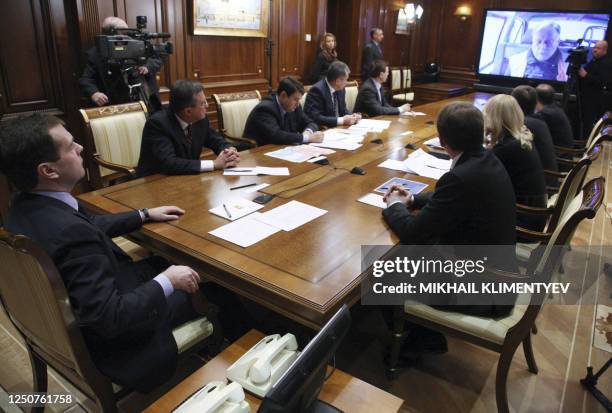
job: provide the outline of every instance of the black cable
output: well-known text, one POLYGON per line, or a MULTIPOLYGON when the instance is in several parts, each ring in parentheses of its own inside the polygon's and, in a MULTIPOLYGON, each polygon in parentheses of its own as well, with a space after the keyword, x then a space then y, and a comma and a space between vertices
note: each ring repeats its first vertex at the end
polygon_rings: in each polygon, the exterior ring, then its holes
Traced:
POLYGON ((350 170, 345 168, 340 167, 336 167, 331 160, 328 159, 330 165, 326 165, 331 167, 332 168, 328 170, 328 172, 313 180, 305 184, 290 188, 284 190, 272 195, 277 196, 282 199, 291 199, 289 198, 278 195, 280 194, 291 191, 299 189, 310 185, 328 176, 330 172, 334 171, 335 170, 343 170, 349 172, 350 172, 350 170))

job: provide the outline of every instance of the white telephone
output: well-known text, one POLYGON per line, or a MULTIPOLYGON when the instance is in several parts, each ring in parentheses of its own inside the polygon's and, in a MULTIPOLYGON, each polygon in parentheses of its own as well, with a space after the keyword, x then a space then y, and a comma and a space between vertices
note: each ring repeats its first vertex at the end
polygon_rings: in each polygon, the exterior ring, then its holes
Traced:
POLYGON ((247 390, 260 397, 264 397, 267 392, 272 386, 296 359, 299 353, 297 350, 297 342, 295 336, 291 334, 286 334, 282 337, 278 334, 265 337, 253 347, 231 366, 227 370, 227 377, 231 380, 240 384, 247 390))
POLYGON ((250 408, 248 402, 245 401, 245 395, 241 386, 237 383, 233 383, 227 384, 222 381, 213 381, 199 390, 172 412, 175 413, 249 413, 250 408))

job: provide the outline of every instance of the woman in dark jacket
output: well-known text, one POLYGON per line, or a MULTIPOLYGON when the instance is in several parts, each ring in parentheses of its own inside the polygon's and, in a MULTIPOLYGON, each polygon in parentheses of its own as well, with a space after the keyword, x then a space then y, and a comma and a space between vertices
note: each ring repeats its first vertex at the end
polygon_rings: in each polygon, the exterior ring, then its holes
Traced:
MULTIPOLYGON (((507 95, 501 94, 495 96, 488 101, 483 110, 485 121, 485 131, 487 135, 489 147, 502 163, 506 169, 511 179, 515 193, 517 203, 537 207, 546 207, 547 200, 545 180, 543 168, 537 152, 534 147, 532 134, 524 125, 524 115, 518 103, 514 97, 507 95)), ((530 230, 542 231, 546 223, 547 216, 518 213, 517 218, 517 225, 530 230)))
POLYGON ((336 37, 331 33, 325 32, 321 39, 320 48, 315 60, 311 73, 311 82, 315 83, 325 77, 329 66, 333 61, 337 60, 336 43, 336 37))

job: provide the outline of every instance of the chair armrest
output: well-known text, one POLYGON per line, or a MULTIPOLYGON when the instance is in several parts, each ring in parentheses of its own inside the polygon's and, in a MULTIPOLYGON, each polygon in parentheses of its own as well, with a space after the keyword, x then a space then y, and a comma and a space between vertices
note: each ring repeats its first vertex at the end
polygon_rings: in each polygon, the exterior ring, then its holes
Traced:
POLYGON ((221 129, 220 131, 225 139, 227 140, 234 141, 243 142, 247 144, 252 145, 252 147, 256 147, 258 146, 256 140, 244 137, 235 137, 227 135, 227 134, 225 129, 221 129))
POLYGON ((133 168, 103 160, 98 153, 94 153, 93 157, 95 162, 100 166, 117 172, 121 172, 126 174, 130 176, 135 176, 136 170, 133 168))
POLYGON ((551 233, 547 233, 536 231, 531 230, 516 226, 515 228, 518 236, 529 239, 535 241, 548 241, 552 235, 551 233))
POLYGON ((554 194, 558 193, 560 189, 560 187, 546 186, 546 189, 547 193, 551 195, 554 194))
POLYGON ((566 172, 560 172, 544 169, 544 173, 547 175, 554 177, 560 178, 564 178, 568 175, 567 174, 566 172))
POLYGON ((553 210, 553 208, 549 208, 535 207, 522 204, 516 202, 516 206, 517 212, 522 212, 531 214, 542 215, 548 215, 552 214, 553 210))
POLYGON ((587 140, 579 140, 575 139, 574 142, 575 142, 575 146, 576 148, 580 148, 584 149, 586 146, 587 140))
POLYGON ((584 149, 571 148, 554 145, 554 148, 557 153, 567 153, 571 154, 580 155, 584 154, 584 149))
POLYGON ((571 166, 575 166, 578 162, 577 160, 574 160, 557 157, 557 161, 559 164, 563 164, 571 166))

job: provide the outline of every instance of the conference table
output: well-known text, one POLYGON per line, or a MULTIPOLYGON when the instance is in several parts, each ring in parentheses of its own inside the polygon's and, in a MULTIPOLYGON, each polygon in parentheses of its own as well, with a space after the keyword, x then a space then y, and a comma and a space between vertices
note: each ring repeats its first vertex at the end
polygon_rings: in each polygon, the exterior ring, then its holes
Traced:
POLYGON ((290 176, 225 176, 219 171, 183 176, 154 175, 80 195, 80 201, 97 213, 118 213, 140 208, 176 204, 187 211, 179 220, 163 223, 147 223, 138 231, 130 235, 131 239, 178 264, 191 266, 205 279, 219 284, 274 311, 317 330, 345 303, 350 306, 360 300, 360 283, 367 274, 361 267, 361 245, 396 245, 399 241, 383 220, 380 208, 356 201, 391 178, 402 177, 428 184, 426 191, 434 190, 435 180, 377 166, 386 159, 404 160, 412 151, 405 144, 417 145, 438 134, 434 124, 438 111, 451 101, 469 101, 481 108, 491 95, 482 92, 466 95, 420 106, 415 109, 426 116, 383 116, 375 119, 392 120, 390 127, 381 133, 369 133, 360 149, 352 151, 339 150, 327 156, 331 165, 320 165, 306 162, 294 163, 270 157, 264 154, 284 146, 266 145, 242 152, 240 166, 289 167, 290 176), (327 213, 289 232, 281 231, 251 246, 244 248, 211 235, 210 231, 228 223, 225 219, 210 213, 209 209, 219 206, 230 197, 255 198, 259 193, 248 193, 249 187, 233 191, 229 188, 251 183, 266 183, 271 184, 260 192, 277 195, 258 212, 264 212, 293 200, 324 209, 327 213), (349 172, 355 165, 364 168, 366 175, 357 175, 349 172), (372 143, 379 138, 383 143, 372 143))

